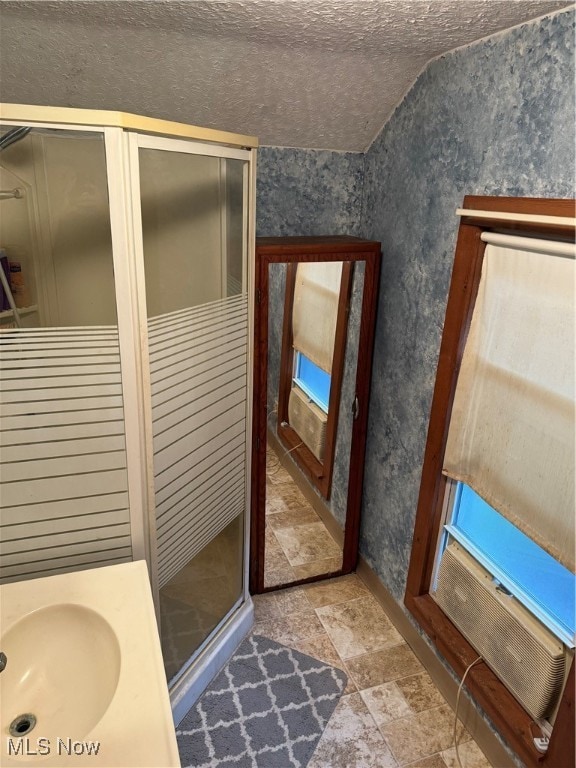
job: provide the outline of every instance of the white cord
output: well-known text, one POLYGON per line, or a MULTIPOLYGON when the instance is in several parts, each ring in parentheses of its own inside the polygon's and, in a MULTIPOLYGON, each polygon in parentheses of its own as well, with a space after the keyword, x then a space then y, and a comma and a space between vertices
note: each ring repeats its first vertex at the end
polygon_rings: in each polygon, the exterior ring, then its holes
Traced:
MULTIPOLYGON (((281 464, 281 461, 276 454, 274 457, 276 460, 273 466, 269 467, 268 464, 268 458, 266 459, 267 467, 267 474, 276 474, 279 469, 281 464)), ((267 419, 266 417, 267 425, 267 429, 269 428, 270 418, 275 415, 277 416, 277 404, 270 410, 267 409, 267 419)))
MULTIPOLYGON (((275 455, 276 461, 275 465, 271 467, 267 467, 267 475, 273 475, 277 473, 281 467, 283 459, 290 453, 298 448, 305 443, 302 441, 296 445, 292 448, 284 451, 280 457, 276 456, 275 455)), ((277 404, 274 408, 267 413, 267 424, 269 421, 271 416, 277 415, 277 404)))
POLYGON ((457 694, 453 733, 453 739, 457 761, 459 768, 463 768, 459 753, 459 748, 457 734, 458 715, 460 698, 466 677, 473 666, 484 659, 480 655, 468 666, 463 675, 459 685, 457 694))
POLYGON ((284 451, 280 457, 277 457, 278 461, 277 465, 271 470, 267 471, 268 475, 276 474, 279 470, 282 464, 282 460, 290 453, 298 448, 305 443, 302 441, 296 445, 292 448, 284 451))
POLYGON ((277 473, 281 465, 281 460, 275 453, 269 464, 268 455, 267 451, 266 464, 266 471, 268 475, 275 474, 277 473))

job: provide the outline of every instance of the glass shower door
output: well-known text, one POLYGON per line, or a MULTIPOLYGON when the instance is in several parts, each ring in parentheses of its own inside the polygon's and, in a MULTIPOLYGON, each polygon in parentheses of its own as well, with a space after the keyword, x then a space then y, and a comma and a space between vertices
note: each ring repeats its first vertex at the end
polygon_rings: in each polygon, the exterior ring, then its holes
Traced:
POLYGON ((135 556, 131 531, 125 426, 125 408, 117 310, 104 135, 102 131, 1 126, 0 163, 0 285, 0 582, 10 582, 130 561, 135 556))
POLYGON ((231 158, 199 153, 199 146, 183 142, 138 137, 138 150, 151 386, 155 497, 161 634, 167 679, 173 680, 220 623, 241 600, 243 593, 243 556, 246 495, 247 363, 248 321, 247 290, 247 162, 242 151, 230 150, 231 158))

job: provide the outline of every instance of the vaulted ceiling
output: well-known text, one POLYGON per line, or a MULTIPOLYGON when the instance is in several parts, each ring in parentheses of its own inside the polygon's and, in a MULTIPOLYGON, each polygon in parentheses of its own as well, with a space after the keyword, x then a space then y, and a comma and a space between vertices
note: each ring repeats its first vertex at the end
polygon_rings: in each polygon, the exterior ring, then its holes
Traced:
POLYGON ((256 135, 262 144, 361 151, 369 145, 428 61, 447 51, 566 6, 566 2, 542 0, 117 0, 61 0, 57 2, 0 2, 0 94, 3 101, 120 110, 256 135))

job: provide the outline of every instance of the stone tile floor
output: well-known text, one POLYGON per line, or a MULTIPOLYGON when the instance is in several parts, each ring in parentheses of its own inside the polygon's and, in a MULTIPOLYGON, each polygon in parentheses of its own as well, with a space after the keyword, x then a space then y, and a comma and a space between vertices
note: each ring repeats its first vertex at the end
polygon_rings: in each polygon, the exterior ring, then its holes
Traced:
POLYGON ((290 475, 280 464, 278 457, 269 449, 267 453, 266 519, 265 567, 265 587, 291 583, 297 580, 338 570, 342 563, 342 550, 330 534, 320 518, 299 489, 290 475))
MULTIPOLYGON (((356 574, 324 582, 286 589, 254 597, 256 620, 253 631, 332 664, 348 673, 348 685, 324 732, 308 768, 396 768, 403 765, 412 768, 459 768, 453 743, 454 715, 425 670, 386 615, 383 609, 356 574)), ((464 768, 490 768, 490 764, 461 724, 458 731, 460 757, 464 768)))

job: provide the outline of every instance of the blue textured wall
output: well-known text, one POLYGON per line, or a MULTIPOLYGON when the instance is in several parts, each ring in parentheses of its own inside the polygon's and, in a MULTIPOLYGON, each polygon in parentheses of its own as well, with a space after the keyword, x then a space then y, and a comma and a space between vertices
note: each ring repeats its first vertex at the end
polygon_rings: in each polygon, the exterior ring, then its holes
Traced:
POLYGON ((345 234, 356 235, 360 224, 364 154, 295 149, 262 147, 258 153, 257 220, 257 235, 268 236, 345 234))
POLYGON ((466 193, 517 196, 566 197, 574 195, 574 11, 570 11, 516 28, 435 61, 422 74, 367 153, 361 235, 382 241, 383 261, 370 411, 360 550, 398 601, 403 599, 431 400, 458 222, 455 212, 466 193))
POLYGON ((257 229, 263 235, 355 234, 383 242, 383 261, 372 388, 362 524, 361 551, 399 602, 403 599, 432 393, 458 223, 454 214, 465 194, 560 197, 574 195, 574 10, 524 25, 440 58, 427 67, 365 155, 322 151, 264 148, 259 153, 257 229))
POLYGON ((361 552, 399 603, 403 601, 433 388, 458 224, 455 212, 466 194, 545 197, 572 197, 575 189, 574 58, 574 10, 570 10, 523 26, 434 60, 421 75, 365 156, 299 150, 263 149, 260 154, 257 219, 259 233, 296 235, 350 233, 382 242, 383 262, 376 335, 362 514, 361 552))

